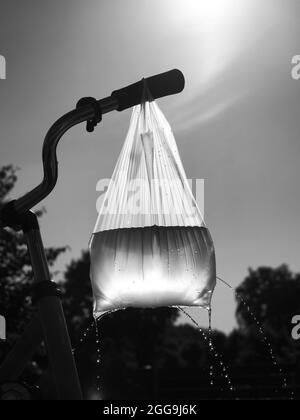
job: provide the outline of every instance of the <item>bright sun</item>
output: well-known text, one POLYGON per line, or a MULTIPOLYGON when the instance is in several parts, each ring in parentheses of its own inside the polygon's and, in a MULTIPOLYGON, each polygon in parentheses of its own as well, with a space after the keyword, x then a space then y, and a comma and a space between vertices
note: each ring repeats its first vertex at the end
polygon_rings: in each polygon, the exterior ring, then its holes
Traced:
POLYGON ((177 9, 179 16, 183 19, 209 19, 230 18, 230 14, 234 9, 235 4, 236 6, 236 0, 172 0, 172 10, 177 9))
POLYGON ((162 16, 164 28, 167 32, 167 37, 161 41, 170 46, 170 55, 175 64, 181 61, 181 66, 191 80, 195 80, 198 84, 197 89, 203 91, 211 86, 219 76, 225 72, 238 56, 248 41, 250 42, 253 31, 253 0, 153 0, 157 6, 159 12, 162 16), (251 29, 248 22, 252 22, 251 29))

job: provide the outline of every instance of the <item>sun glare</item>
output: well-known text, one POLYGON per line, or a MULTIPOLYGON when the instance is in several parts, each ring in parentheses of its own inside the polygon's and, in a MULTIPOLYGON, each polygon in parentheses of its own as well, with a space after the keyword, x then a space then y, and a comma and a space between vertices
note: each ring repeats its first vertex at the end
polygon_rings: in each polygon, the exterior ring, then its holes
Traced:
POLYGON ((176 15, 178 11, 178 18, 183 20, 185 19, 200 20, 213 20, 221 18, 229 18, 236 4, 236 0, 172 0, 173 8, 176 15))
POLYGON ((176 41, 178 46, 178 51, 183 51, 186 63, 191 63, 190 68, 190 77, 198 80, 202 90, 206 87, 220 74, 230 65, 239 52, 244 38, 243 37, 244 28, 243 23, 247 18, 250 4, 252 0, 213 0, 164 0, 161 4, 163 5, 164 11, 168 26, 176 41))

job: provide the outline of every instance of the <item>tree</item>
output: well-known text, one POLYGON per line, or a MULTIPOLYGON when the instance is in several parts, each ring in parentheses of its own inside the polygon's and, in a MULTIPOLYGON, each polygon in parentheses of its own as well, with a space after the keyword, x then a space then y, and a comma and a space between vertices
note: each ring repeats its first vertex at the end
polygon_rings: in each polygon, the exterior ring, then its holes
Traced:
POLYGON ((264 326, 264 328, 282 336, 290 336, 290 327, 291 321, 295 314, 300 313, 300 275, 292 273, 286 265, 283 265, 276 269, 264 267, 249 271, 249 275, 237 290, 238 299, 237 318, 241 329, 250 329, 255 324, 255 320, 253 316, 247 308, 247 304, 251 310, 264 326))
POLYGON ((269 341, 281 363, 288 364, 293 364, 299 361, 300 351, 299 345, 292 339, 291 332, 292 328, 291 323, 292 319, 295 315, 300 313, 300 275, 292 273, 288 266, 283 265, 275 269, 264 267, 249 271, 249 275, 237 290, 237 297, 238 305, 236 314, 240 330, 242 334, 242 349, 239 353, 239 359, 243 355, 242 359, 249 364, 250 358, 255 364, 259 356, 263 354, 270 359, 266 345, 261 342, 265 336, 265 341, 269 341))
MULTIPOLYGON (((4 357, 6 352, 17 338, 21 335, 25 327, 31 318, 35 309, 31 297, 32 288, 34 280, 25 239, 22 233, 8 229, 4 230, 0 229, 0 236, 0 314, 6 316, 8 333, 8 346, 1 346, 2 352, 0 350, 0 362, 4 357)), ((17 172, 15 168, 11 166, 7 166, 0 169, 0 208, 6 202, 17 181, 17 172)), ((59 255, 65 251, 65 247, 59 248, 50 248, 46 249, 46 254, 49 263, 52 267, 59 255)), ((38 216, 42 216, 43 212, 39 212, 38 216)))

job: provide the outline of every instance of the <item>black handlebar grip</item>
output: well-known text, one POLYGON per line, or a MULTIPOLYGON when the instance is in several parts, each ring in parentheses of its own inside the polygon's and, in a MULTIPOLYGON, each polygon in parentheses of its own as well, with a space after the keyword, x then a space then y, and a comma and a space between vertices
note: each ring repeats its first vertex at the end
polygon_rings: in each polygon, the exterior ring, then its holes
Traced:
POLYGON ((141 103, 143 99, 145 81, 149 90, 153 100, 182 92, 185 86, 185 78, 181 71, 177 70, 171 70, 171 71, 148 78, 124 88, 113 92, 112 97, 116 98, 118 102, 118 111, 122 111, 137 105, 141 103))

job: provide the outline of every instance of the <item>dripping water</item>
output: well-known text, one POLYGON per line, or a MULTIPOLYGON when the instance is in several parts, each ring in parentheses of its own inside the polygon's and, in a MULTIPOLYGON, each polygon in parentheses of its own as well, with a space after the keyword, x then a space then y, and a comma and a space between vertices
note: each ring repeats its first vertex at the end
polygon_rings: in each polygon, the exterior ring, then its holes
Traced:
POLYGON ((80 336, 78 346, 72 349, 73 355, 75 356, 79 349, 85 344, 94 330, 95 335, 96 353, 96 376, 95 381, 96 385, 96 389, 98 393, 101 391, 101 382, 100 384, 101 378, 101 339, 99 327, 99 322, 106 316, 110 314, 115 311, 110 311, 98 316, 94 316, 92 320, 89 324, 88 327, 83 330, 80 336))
POLYGON ((81 345, 86 341, 89 336, 89 335, 92 331, 94 324, 94 319, 89 325, 88 327, 84 329, 80 336, 79 341, 79 345, 76 347, 72 349, 73 355, 75 355, 81 345))
MULTIPOLYGON (((246 309, 249 314, 257 327, 262 341, 266 346, 270 355, 273 366, 277 371, 282 379, 282 385, 281 387, 285 392, 288 388, 288 384, 287 379, 275 356, 274 351, 271 344, 268 339, 264 331, 261 323, 253 312, 248 304, 242 296, 238 293, 235 290, 231 285, 221 278, 217 276, 217 280, 218 280, 230 289, 232 290, 235 296, 242 304, 246 309)), ((294 400, 294 393, 295 392, 291 391, 291 399, 294 400)), ((276 389, 276 394, 278 391, 276 389)))
POLYGON ((212 308, 210 307, 208 312, 209 316, 209 346, 210 350, 209 354, 210 360, 210 365, 209 372, 210 384, 213 388, 215 384, 214 381, 214 367, 212 355, 211 351, 213 351, 213 340, 212 321, 212 308))
MULTIPOLYGON (((235 390, 232 384, 232 381, 229 375, 228 370, 220 355, 213 344, 212 335, 212 331, 208 337, 204 330, 202 329, 198 323, 186 310, 181 307, 177 308, 188 317, 196 327, 201 334, 204 340, 208 345, 210 353, 219 365, 221 374, 227 382, 228 388, 232 394, 235 390)), ((213 386, 214 384, 214 368, 210 366, 210 374, 211 378, 210 385, 213 386)), ((212 313, 210 309, 209 318, 210 328, 211 330, 211 317, 212 313)))
POLYGON ((93 323, 95 331, 96 356, 96 376, 95 380, 96 384, 96 389, 99 394, 101 390, 101 367, 102 363, 101 356, 101 344, 102 344, 100 331, 99 324, 103 319, 105 317, 115 312, 117 312, 117 310, 111 310, 113 311, 108 311, 99 315, 94 314, 94 319, 93 323))
POLYGON ((101 388, 100 389, 101 385, 100 383, 101 379, 101 370, 100 372, 101 366, 101 346, 99 328, 98 322, 100 321, 102 317, 98 318, 98 320, 95 316, 94 323, 95 327, 96 351, 96 388, 98 393, 100 392, 101 388))
POLYGON ((92 321, 92 322, 89 323, 88 327, 83 330, 79 338, 79 342, 78 346, 72 349, 73 355, 75 358, 79 349, 85 344, 93 330, 95 321, 94 322, 94 317, 92 321))

